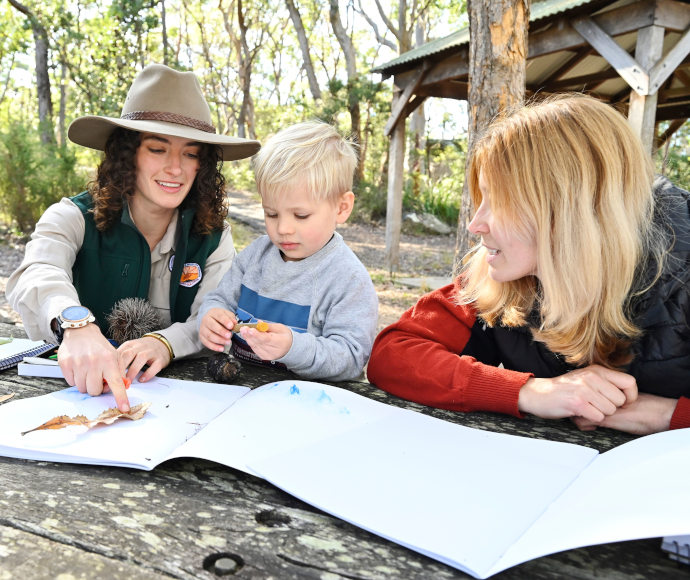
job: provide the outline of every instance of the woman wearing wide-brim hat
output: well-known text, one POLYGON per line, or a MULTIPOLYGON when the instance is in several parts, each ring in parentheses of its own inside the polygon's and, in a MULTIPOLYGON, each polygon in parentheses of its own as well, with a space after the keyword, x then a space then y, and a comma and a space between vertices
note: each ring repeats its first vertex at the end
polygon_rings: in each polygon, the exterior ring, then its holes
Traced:
POLYGON ((123 377, 133 378, 148 364, 140 380, 151 378, 174 359, 200 352, 195 318, 204 293, 215 288, 236 254, 226 221, 225 182, 220 170, 224 161, 249 157, 259 150, 260 142, 216 134, 209 108, 194 73, 176 71, 164 65, 149 65, 137 76, 131 86, 120 117, 86 116, 74 120, 67 133, 72 142, 105 152, 89 190, 51 206, 40 219, 27 247, 24 260, 8 281, 7 298, 21 316, 29 338, 60 342, 58 360, 67 382, 92 395, 100 394, 106 381, 121 410, 129 409, 123 377), (115 347, 108 340, 108 318, 119 300, 134 297, 147 299, 160 317, 160 328, 115 347))

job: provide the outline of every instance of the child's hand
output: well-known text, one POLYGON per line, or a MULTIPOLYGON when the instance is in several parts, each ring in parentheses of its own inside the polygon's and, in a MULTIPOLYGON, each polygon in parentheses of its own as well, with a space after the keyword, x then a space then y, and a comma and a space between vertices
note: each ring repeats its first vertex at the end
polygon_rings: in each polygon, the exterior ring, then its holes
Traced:
POLYGON ((231 312, 225 309, 219 308, 213 308, 206 313, 202 319, 199 331, 199 336, 202 344, 213 351, 222 352, 226 345, 231 343, 232 329, 237 321, 235 315, 231 312))
POLYGON ((244 327, 240 329, 240 334, 257 356, 261 357, 264 360, 275 360, 284 356, 290 349, 292 345, 292 332, 289 327, 278 323, 268 323, 268 331, 261 332, 253 328, 244 327))

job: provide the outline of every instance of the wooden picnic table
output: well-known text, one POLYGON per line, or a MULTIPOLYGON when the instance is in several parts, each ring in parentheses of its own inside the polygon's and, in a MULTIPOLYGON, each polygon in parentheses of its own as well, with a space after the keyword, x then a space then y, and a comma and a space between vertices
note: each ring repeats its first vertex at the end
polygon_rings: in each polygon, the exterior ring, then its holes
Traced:
MULTIPOLYGON (((464 573, 326 514, 285 493, 264 480, 229 467, 199 459, 171 459, 149 472, 131 469, 0 458, 0 578, 75 578, 135 579, 167 578, 208 579, 224 576, 243 578, 451 579, 467 577, 464 573)), ((581 548, 533 560, 493 576, 498 579, 609 578, 688 578, 689 569, 670 560, 660 549, 659 538, 581 548)), ((607 429, 582 434, 568 421, 545 421, 534 418, 520 419, 489 413, 462 414, 425 407, 395 398, 365 382, 336 383, 363 396, 467 426, 529 437, 544 438, 593 447, 603 452, 633 438, 607 429)), ((64 380, 17 376, 16 368, 0 372, 0 396, 15 392, 15 398, 30 397, 65 388, 64 380)), ((206 359, 176 361, 160 376, 213 382, 206 374, 206 359)), ((236 383, 253 387, 294 376, 284 371, 245 365, 236 383)), ((22 328, 0 323, 0 336, 25 336, 22 328)))

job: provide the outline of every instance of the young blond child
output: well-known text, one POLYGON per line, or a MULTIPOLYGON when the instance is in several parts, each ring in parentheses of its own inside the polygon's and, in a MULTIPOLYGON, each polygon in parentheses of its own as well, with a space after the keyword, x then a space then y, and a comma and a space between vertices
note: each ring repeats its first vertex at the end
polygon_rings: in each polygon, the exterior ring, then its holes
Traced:
POLYGON ((369 356, 377 328, 378 300, 369 273, 336 231, 336 226, 345 222, 352 212, 354 201, 352 186, 357 157, 355 146, 326 123, 312 121, 291 125, 268 140, 253 160, 257 188, 262 200, 267 235, 260 237, 239 253, 217 289, 205 295, 199 316, 199 337, 204 346, 219 352, 230 343, 233 355, 241 360, 282 366, 305 378, 348 380, 360 376, 369 356), (269 322, 267 332, 244 326, 234 333, 233 326, 239 322, 255 322, 259 320, 269 322))

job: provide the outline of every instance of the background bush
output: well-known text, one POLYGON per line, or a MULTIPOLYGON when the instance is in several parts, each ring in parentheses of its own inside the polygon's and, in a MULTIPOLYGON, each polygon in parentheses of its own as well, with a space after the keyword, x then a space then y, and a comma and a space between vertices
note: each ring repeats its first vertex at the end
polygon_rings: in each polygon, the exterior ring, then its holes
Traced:
POLYGON ((37 220, 47 207, 62 198, 75 195, 85 188, 85 177, 79 175, 76 169, 76 157, 67 147, 41 143, 36 130, 21 123, 13 123, 5 131, 0 133, 0 209, 5 221, 20 233, 29 233, 33 228, 37 220))

